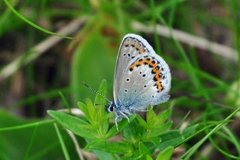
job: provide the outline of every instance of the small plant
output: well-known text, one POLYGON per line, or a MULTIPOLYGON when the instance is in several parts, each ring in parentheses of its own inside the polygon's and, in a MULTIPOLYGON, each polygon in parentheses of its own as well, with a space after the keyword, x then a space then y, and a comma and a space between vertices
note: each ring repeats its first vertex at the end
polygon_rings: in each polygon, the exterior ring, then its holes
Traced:
POLYGON ((169 119, 170 115, 170 108, 156 115, 151 107, 146 114, 146 120, 137 114, 130 117, 130 121, 129 122, 125 119, 118 123, 118 130, 114 122, 111 126, 109 122, 112 118, 112 114, 106 112, 105 105, 105 99, 101 96, 105 95, 107 90, 106 81, 103 81, 99 88, 99 93, 103 94, 98 96, 97 94, 93 104, 92 100, 87 99, 85 103, 79 102, 78 105, 80 109, 84 114, 83 116, 79 117, 62 112, 54 111, 48 111, 48 114, 53 118, 61 125, 84 139, 86 143, 83 149, 94 153, 99 159, 103 159, 107 157, 111 159, 157 159, 166 160, 171 159, 171 157, 175 147, 184 142, 185 137, 195 130, 187 130, 181 133, 177 130, 170 130, 172 124, 169 119))

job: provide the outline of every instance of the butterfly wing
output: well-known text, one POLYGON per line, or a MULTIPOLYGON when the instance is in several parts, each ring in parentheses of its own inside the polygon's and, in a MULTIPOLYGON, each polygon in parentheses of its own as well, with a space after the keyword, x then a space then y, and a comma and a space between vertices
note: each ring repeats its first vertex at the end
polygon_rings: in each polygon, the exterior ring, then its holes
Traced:
POLYGON ((166 102, 169 98, 168 92, 169 92, 171 84, 171 77, 170 70, 166 62, 158 55, 155 52, 145 39, 138 35, 132 34, 128 34, 124 36, 124 37, 120 46, 115 70, 114 85, 114 101, 119 110, 127 110, 130 112, 134 110, 140 110, 144 109, 149 105, 156 105, 160 103, 166 102))

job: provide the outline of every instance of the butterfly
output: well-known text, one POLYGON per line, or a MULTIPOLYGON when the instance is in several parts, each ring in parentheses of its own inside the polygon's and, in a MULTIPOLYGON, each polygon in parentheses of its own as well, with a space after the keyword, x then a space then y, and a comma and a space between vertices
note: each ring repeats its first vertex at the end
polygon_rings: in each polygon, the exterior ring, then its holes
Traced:
POLYGON ((130 33, 132 34, 126 34, 123 38, 119 49, 118 54, 115 70, 113 92, 113 101, 110 101, 107 107, 107 111, 115 113, 115 124, 123 118, 127 118, 129 121, 128 116, 138 111, 145 111, 149 105, 156 105, 168 101, 170 97, 169 93, 171 86, 171 75, 169 67, 162 57, 155 53, 155 52, 149 43, 145 39, 138 35, 130 33))

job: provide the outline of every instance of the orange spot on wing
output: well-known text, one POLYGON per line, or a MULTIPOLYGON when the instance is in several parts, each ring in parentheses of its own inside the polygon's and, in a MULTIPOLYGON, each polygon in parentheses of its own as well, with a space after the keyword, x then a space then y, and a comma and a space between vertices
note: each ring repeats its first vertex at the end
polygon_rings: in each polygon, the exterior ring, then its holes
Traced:
POLYGON ((128 69, 131 71, 136 67, 138 67, 144 64, 150 66, 148 67, 152 67, 152 72, 154 75, 154 79, 153 79, 155 82, 156 87, 158 91, 159 92, 163 90, 163 87, 161 81, 161 73, 160 75, 161 71, 159 66, 157 69, 157 65, 156 62, 151 61, 151 58, 147 58, 143 59, 140 59, 131 64, 130 68, 128 69))
POLYGON ((154 80, 156 81, 156 85, 158 92, 162 91, 163 89, 163 87, 161 81, 161 77, 160 72, 161 74, 160 70, 156 69, 156 67, 154 67, 153 69, 154 75, 155 73, 154 80))
POLYGON ((156 70, 156 65, 157 67, 156 63, 153 67, 153 71, 155 74, 159 74, 160 72, 157 68, 156 70))
POLYGON ((161 81, 159 81, 156 83, 157 89, 159 92, 163 90, 163 85, 162 87, 161 81))
POLYGON ((156 74, 155 76, 158 82, 160 79, 160 78, 159 74, 156 74))

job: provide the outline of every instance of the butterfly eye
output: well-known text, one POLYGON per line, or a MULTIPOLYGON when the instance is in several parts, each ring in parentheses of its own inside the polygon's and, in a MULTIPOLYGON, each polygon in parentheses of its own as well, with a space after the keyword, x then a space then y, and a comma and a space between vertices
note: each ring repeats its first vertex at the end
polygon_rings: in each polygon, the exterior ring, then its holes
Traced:
POLYGON ((113 105, 109 105, 111 106, 108 106, 107 111, 109 112, 113 112, 113 105))

